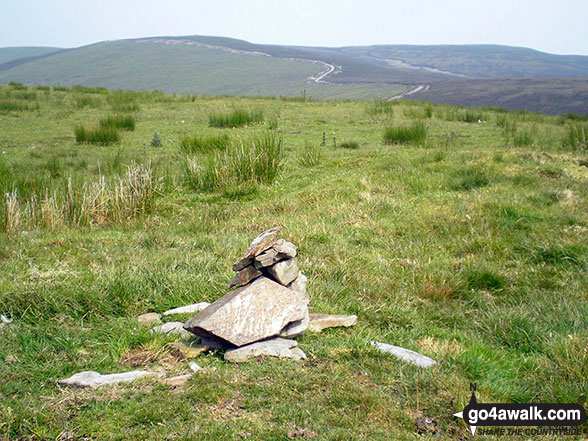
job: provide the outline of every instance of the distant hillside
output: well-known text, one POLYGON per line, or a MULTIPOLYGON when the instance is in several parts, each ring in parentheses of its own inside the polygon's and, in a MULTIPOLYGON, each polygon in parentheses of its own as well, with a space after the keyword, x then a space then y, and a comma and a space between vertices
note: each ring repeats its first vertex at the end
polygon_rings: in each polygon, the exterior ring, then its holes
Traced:
POLYGON ((588 114, 588 79, 571 78, 569 79, 505 79, 452 81, 433 83, 428 90, 422 90, 405 98, 415 100, 422 100, 431 102, 464 106, 495 106, 507 109, 516 109, 534 111, 555 115, 565 113, 588 114))
POLYGON ((380 45, 376 46, 354 47, 341 48, 342 52, 350 55, 366 57, 396 66, 401 62, 409 66, 439 70, 445 72, 475 78, 561 78, 588 77, 588 56, 562 55, 549 54, 526 48, 492 45, 440 45, 424 46, 402 45, 380 45))
POLYGON ((454 46, 410 46, 390 45, 334 48, 255 44, 231 38, 202 36, 168 37, 164 36, 99 43, 74 49, 40 48, 0 48, 0 83, 19 82, 30 84, 102 86, 112 89, 155 90, 177 93, 245 95, 304 96, 318 98, 371 98, 390 99, 418 87, 420 91, 406 97, 467 105, 494 105, 554 113, 562 111, 588 113, 584 108, 585 81, 567 81, 572 78, 588 77, 588 57, 545 54, 531 49, 488 45, 454 46), (534 79, 525 83, 512 78, 534 79))
POLYGON ((0 65, 15 60, 49 54, 60 50, 60 48, 50 47, 8 47, 4 48, 0 48, 0 65))

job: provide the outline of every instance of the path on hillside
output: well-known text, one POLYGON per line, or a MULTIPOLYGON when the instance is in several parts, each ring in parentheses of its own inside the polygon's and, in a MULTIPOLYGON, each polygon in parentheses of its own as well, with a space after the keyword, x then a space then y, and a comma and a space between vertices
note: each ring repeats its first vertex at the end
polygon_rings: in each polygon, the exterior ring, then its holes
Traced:
POLYGON ((315 75, 306 78, 311 82, 320 83, 329 83, 325 80, 329 75, 338 73, 342 71, 341 66, 330 64, 321 60, 308 59, 304 58, 296 58, 276 57, 270 54, 258 51, 249 51, 217 45, 208 44, 193 40, 179 39, 150 38, 146 39, 135 40, 136 42, 141 43, 150 42, 164 44, 179 44, 202 47, 213 49, 217 49, 236 54, 244 54, 256 56, 262 56, 284 60, 309 62, 315 64, 319 64, 326 68, 315 75))
POLYGON ((387 100, 387 101, 391 101, 405 98, 405 97, 416 93, 422 90, 429 90, 430 86, 431 85, 420 85, 415 88, 409 91, 392 97, 388 99, 387 100))

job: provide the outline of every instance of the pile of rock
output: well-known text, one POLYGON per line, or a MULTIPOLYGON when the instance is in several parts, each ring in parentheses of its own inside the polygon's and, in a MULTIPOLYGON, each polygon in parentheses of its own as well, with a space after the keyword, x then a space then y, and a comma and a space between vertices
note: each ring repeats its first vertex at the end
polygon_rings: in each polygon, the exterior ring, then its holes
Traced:
POLYGON ((306 290, 307 278, 300 272, 295 260, 297 248, 294 244, 278 238, 281 226, 262 233, 253 241, 244 256, 232 266, 236 274, 229 282, 228 288, 236 288, 203 310, 184 325, 184 329, 201 337, 201 344, 227 348, 225 359, 232 361, 244 361, 250 358, 264 355, 303 360, 307 356, 297 347, 297 343, 292 338, 301 335, 308 329, 310 320, 308 306, 310 300, 306 290))

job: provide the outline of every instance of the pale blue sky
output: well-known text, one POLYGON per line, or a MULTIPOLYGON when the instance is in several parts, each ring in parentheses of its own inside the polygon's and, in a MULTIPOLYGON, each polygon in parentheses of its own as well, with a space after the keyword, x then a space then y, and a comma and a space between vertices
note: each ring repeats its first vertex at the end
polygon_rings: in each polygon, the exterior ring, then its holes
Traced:
POLYGON ((90 1, 54 0, 0 0, 0 46, 47 46, 74 47, 105 40, 162 35, 212 35, 239 38, 256 43, 267 43, 324 46, 383 44, 470 44, 487 43, 529 47, 551 53, 588 55, 588 0, 495 0, 487 1, 465 0, 365 0, 361 1, 345 0, 273 0, 112 0, 90 1))

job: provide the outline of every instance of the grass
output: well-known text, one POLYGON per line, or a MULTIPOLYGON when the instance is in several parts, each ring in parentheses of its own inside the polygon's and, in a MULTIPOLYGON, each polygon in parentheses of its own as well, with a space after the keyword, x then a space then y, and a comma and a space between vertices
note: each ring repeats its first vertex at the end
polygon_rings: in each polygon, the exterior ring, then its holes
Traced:
POLYGON ((263 122, 263 112, 260 110, 235 109, 229 113, 220 113, 214 112, 209 115, 209 127, 226 128, 241 127, 250 124, 263 122))
MULTIPOLYGON (((200 439, 286 439, 289 431, 301 427, 318 434, 316 439, 453 440, 469 436, 468 428, 451 417, 469 402, 469 383, 477 383, 480 402, 576 402, 588 389, 588 305, 586 301, 588 256, 588 199, 586 151, 562 143, 575 121, 560 123, 557 117, 474 108, 485 116, 483 125, 445 119, 454 107, 433 105, 424 142, 383 143, 384 127, 409 127, 423 120, 404 110, 425 105, 399 102, 390 118, 366 115, 366 101, 300 101, 126 92, 125 99, 138 105, 136 131, 126 132, 114 148, 76 144, 71 127, 108 116, 114 91, 90 92, 52 89, 50 94, 38 93, 40 112, 13 112, 0 117, 0 313, 15 320, 0 333, 0 439, 200 439), (84 390, 61 389, 56 381, 81 371, 117 372, 135 369, 165 369, 169 375, 187 372, 187 363, 174 357, 167 346, 175 337, 154 335, 135 321, 138 314, 221 298, 232 272, 231 266, 261 230, 282 224, 284 238, 298 245, 298 265, 308 278, 311 313, 357 314, 358 325, 299 336, 298 345, 309 356, 305 362, 272 359, 237 365, 227 364, 219 352, 202 355, 195 361, 207 371, 192 377, 183 388, 172 388, 152 379, 121 386, 84 390), (203 139, 228 132, 207 126, 209 113, 235 107, 262 109, 265 115, 281 115, 278 130, 248 125, 232 130, 226 150, 185 152, 180 145, 185 134, 203 139), (438 360, 433 370, 420 369, 373 350, 370 339, 402 346, 438 360), (535 141, 529 145, 504 144, 504 129, 493 123, 502 115, 517 123, 516 133, 531 132, 535 141), (416 418, 429 417, 437 421, 438 434, 417 435, 416 418), (76 108, 75 96, 102 97, 105 106, 76 108), (357 140, 361 149, 329 148, 334 134, 338 140, 357 140), (156 129, 164 142, 162 148, 148 145, 156 129), (326 131, 327 147, 318 147, 326 131)), ((12 88, 0 86, 1 95, 12 88)))
POLYGON ((81 125, 77 125, 74 130, 75 139, 78 144, 112 145, 120 142, 120 134, 114 127, 93 127, 89 128, 81 125))
POLYGON ((179 147, 187 154, 206 153, 217 151, 225 151, 231 142, 230 137, 224 133, 220 135, 206 136, 200 136, 198 135, 192 136, 183 135, 180 139, 179 147))
POLYGON ((588 150, 588 124, 576 123, 568 126, 567 130, 562 142, 564 146, 572 150, 577 150, 587 152, 588 150))
POLYGON ((359 147, 359 143, 356 141, 345 141, 340 143, 340 147, 350 149, 358 149, 359 147))
POLYGON ((384 131, 384 142, 388 144, 413 143, 417 144, 422 143, 425 141, 427 133, 427 128, 424 123, 418 122, 408 126, 395 126, 387 127, 384 131))
POLYGON ((126 115, 117 114, 113 115, 109 115, 105 118, 101 119, 99 124, 101 128, 117 130, 117 129, 129 131, 134 131, 136 122, 135 117, 131 115, 126 115))

